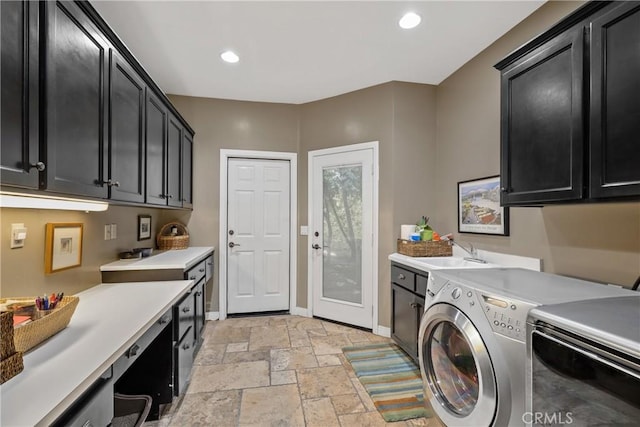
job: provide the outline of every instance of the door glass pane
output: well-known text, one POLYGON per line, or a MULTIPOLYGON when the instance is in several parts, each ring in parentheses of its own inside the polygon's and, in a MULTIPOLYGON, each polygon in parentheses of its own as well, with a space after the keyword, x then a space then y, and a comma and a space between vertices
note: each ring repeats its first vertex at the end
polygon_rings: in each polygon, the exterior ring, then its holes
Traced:
POLYGON ((428 342, 430 359, 430 372, 435 380, 433 386, 437 388, 438 393, 434 393, 449 410, 458 415, 465 416, 472 412, 478 400, 479 382, 477 367, 470 345, 460 330, 452 322, 441 322, 434 329, 428 342))
POLYGON ((362 303, 362 264, 361 253, 362 231, 362 165, 357 166, 331 167, 323 169, 323 280, 322 293, 323 297, 355 303, 362 303))

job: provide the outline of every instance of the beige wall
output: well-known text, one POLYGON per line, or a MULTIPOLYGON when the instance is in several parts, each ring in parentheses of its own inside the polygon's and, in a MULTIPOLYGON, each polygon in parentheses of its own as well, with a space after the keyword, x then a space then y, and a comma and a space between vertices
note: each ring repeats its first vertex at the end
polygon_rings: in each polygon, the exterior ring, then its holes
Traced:
MULTIPOLYGON (((532 15, 437 86, 437 180, 438 204, 434 224, 439 231, 457 231, 457 209, 456 190, 458 181, 499 174, 500 128, 499 72, 492 67, 508 53, 551 26, 583 3, 580 2, 548 2, 532 15)), ((542 258, 545 271, 631 286, 640 273, 640 203, 608 203, 555 206, 540 208, 510 208, 511 237, 497 237, 455 233, 459 241, 472 243, 479 248, 500 252, 542 258)))
POLYGON ((152 215, 152 236, 155 236, 161 225, 159 221, 161 210, 157 209, 117 206, 110 206, 106 212, 86 212, 51 210, 20 209, 0 208, 1 226, 0 245, 1 267, 0 296, 5 297, 31 296, 63 291, 68 294, 74 294, 100 283, 101 279, 99 269, 100 265, 117 260, 118 253, 136 247, 148 247, 155 246, 154 239, 137 241, 138 214, 152 215), (45 230, 46 224, 52 222, 76 222, 84 224, 82 266, 48 275, 44 275, 45 230), (10 249, 11 223, 23 223, 28 230, 28 235, 24 248, 10 249), (117 239, 104 241, 104 224, 117 223, 117 239))

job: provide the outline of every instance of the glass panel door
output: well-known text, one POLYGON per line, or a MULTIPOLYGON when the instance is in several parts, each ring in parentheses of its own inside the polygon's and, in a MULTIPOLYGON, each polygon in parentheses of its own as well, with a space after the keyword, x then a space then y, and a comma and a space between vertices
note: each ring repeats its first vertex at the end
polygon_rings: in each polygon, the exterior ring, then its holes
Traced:
POLYGON ((362 258, 361 254, 362 236, 362 165, 340 167, 328 167, 323 169, 323 268, 322 293, 323 297, 360 304, 362 303, 362 258))

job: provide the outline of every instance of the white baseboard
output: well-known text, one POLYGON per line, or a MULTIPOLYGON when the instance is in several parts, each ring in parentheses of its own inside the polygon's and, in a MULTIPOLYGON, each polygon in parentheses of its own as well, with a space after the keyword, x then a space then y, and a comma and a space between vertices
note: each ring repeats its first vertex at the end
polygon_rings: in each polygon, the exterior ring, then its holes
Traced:
POLYGON ((307 308, 297 307, 290 309, 290 314, 292 315, 296 315, 306 317, 311 317, 307 308))
POLYGON ((220 316, 220 313, 218 312, 206 312, 206 320, 219 320, 220 316))
POLYGON ((378 325, 376 330, 373 331, 374 334, 379 335, 385 337, 391 337, 391 332, 390 328, 378 325))

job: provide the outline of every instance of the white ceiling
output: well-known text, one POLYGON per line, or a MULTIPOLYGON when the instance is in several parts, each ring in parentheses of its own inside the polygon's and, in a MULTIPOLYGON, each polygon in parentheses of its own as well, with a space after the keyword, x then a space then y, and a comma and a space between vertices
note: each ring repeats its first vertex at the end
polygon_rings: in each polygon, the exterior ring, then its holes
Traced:
POLYGON ((92 1, 92 3, 164 91, 173 94, 215 98, 300 104, 395 80, 436 85, 542 5, 543 1, 326 1, 92 1), (413 30, 402 30, 396 23, 407 10, 422 15, 422 24, 413 30), (233 49, 240 57, 240 62, 233 64, 222 63, 219 56, 225 49, 233 49))

